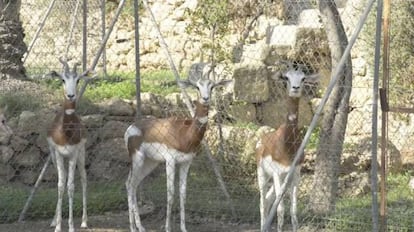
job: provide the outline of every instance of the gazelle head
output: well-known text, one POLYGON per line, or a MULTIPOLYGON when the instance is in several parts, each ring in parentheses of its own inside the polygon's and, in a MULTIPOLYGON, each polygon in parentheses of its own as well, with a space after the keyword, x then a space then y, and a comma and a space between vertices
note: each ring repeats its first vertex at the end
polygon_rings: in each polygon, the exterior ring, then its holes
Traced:
POLYGON ((3 108, 0 108, 0 130, 10 135, 14 133, 13 132, 12 129, 8 126, 7 122, 7 118, 5 116, 5 112, 7 108, 7 106, 3 108))
POLYGON ((192 86, 198 90, 199 98, 199 103, 206 106, 210 104, 211 97, 213 89, 219 86, 225 86, 232 82, 232 80, 228 80, 222 79, 223 80, 214 81, 209 78, 211 75, 211 71, 203 72, 203 68, 207 65, 204 63, 199 63, 203 65, 197 67, 193 65, 190 69, 189 77, 185 80, 180 80, 179 83, 180 87, 184 87, 184 88, 192 86))
POLYGON ((318 79, 319 75, 318 73, 310 75, 306 75, 303 70, 303 65, 297 63, 295 68, 291 62, 283 61, 280 62, 283 63, 287 64, 288 68, 289 69, 282 73, 281 78, 286 81, 287 81, 287 89, 289 97, 299 98, 302 96, 303 88, 305 82, 311 82, 309 83, 316 82, 318 79))
POLYGON ((75 102, 77 98, 77 86, 80 80, 81 79, 85 77, 88 73, 90 71, 85 71, 84 73, 80 74, 77 73, 77 66, 79 66, 79 63, 75 63, 72 70, 70 70, 68 63, 64 60, 60 58, 59 60, 63 65, 63 71, 62 73, 58 73, 54 71, 52 71, 51 75, 57 77, 58 77, 62 80, 64 89, 64 95, 66 99, 72 102, 75 102))

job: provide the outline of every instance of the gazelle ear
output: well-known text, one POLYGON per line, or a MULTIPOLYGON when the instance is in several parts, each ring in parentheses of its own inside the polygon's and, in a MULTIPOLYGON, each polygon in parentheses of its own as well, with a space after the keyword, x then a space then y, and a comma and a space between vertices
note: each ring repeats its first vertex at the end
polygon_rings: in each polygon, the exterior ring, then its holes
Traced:
POLYGON ((187 88, 191 86, 194 87, 193 83, 191 82, 187 79, 183 80, 178 80, 178 81, 177 83, 180 88, 187 88))
POLYGON ((316 83, 318 82, 320 78, 320 74, 318 73, 314 73, 316 74, 307 75, 306 78, 306 82, 312 83, 316 83))
POLYGON ((285 74, 285 72, 279 72, 281 71, 277 72, 273 75, 271 77, 273 80, 278 81, 283 80, 287 80, 287 78, 285 74))
POLYGON ((79 75, 79 77, 85 81, 89 82, 90 81, 96 78, 97 76, 97 72, 93 70, 86 70, 86 71, 79 75))
POLYGON ((221 80, 214 84, 214 87, 221 86, 225 86, 225 87, 229 85, 229 84, 233 82, 233 80, 228 80, 225 79, 221 80))
POLYGON ((59 73, 55 71, 52 71, 48 74, 46 74, 46 78, 48 76, 55 78, 62 78, 62 74, 59 73))

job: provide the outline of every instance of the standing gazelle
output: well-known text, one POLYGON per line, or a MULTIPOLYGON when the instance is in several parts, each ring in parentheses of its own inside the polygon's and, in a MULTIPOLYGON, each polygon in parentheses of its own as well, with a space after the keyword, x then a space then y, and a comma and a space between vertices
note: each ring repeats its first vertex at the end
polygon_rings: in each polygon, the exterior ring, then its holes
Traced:
POLYGON ((48 135, 47 139, 52 159, 57 169, 58 175, 58 197, 55 215, 51 224, 52 227, 55 227, 55 232, 61 232, 62 212, 62 200, 64 193, 66 181, 67 179, 67 187, 69 202, 69 217, 68 221, 69 227, 69 232, 74 232, 73 212, 74 180, 76 165, 79 170, 82 187, 83 201, 83 211, 81 228, 87 228, 87 183, 85 167, 85 145, 86 141, 84 128, 81 123, 80 118, 76 115, 77 85, 80 79, 84 78, 89 73, 87 71, 79 75, 76 70, 78 64, 75 64, 73 70, 71 71, 67 62, 60 59, 64 67, 63 73, 51 72, 52 75, 62 79, 64 90, 64 101, 62 111, 57 114, 53 122, 48 130, 48 135), (67 173, 64 163, 64 158, 68 159, 68 171, 67 173))
POLYGON ((199 101, 194 101, 195 109, 195 114, 192 119, 173 117, 161 119, 144 119, 138 126, 132 125, 125 131, 125 141, 131 161, 130 171, 126 183, 129 210, 130 230, 134 232, 138 229, 141 232, 146 231, 141 222, 137 203, 136 194, 137 188, 143 179, 149 174, 161 163, 166 162, 167 196, 167 208, 165 230, 171 232, 171 216, 174 194, 174 188, 175 168, 176 164, 180 164, 179 171, 180 215, 180 225, 181 231, 186 232, 185 219, 186 183, 189 167, 198 150, 207 127, 209 106, 212 91, 215 87, 227 84, 229 80, 223 80, 216 82, 202 76, 195 80, 192 78, 178 82, 184 87, 192 86, 199 90, 199 101))
MULTIPOLYGON (((282 78, 287 81, 287 89, 288 93, 287 102, 287 111, 286 122, 279 127, 276 131, 264 134, 257 145, 256 152, 258 181, 260 197, 261 231, 264 232, 264 225, 268 217, 272 205, 277 196, 282 195, 281 188, 283 180, 290 168, 295 155, 301 143, 302 139, 298 125, 298 118, 299 100, 302 95, 303 87, 305 81, 314 82, 319 75, 315 74, 308 76, 305 75, 300 66, 294 68, 292 63, 288 63, 288 70, 282 74, 282 78)), ((297 196, 298 186, 300 179, 300 170, 303 159, 303 157, 296 166, 291 185, 291 216, 293 231, 297 231, 298 223, 296 214, 297 202, 297 196)), ((284 215, 284 209, 283 200, 281 200, 277 209, 277 232, 282 231, 284 215)))

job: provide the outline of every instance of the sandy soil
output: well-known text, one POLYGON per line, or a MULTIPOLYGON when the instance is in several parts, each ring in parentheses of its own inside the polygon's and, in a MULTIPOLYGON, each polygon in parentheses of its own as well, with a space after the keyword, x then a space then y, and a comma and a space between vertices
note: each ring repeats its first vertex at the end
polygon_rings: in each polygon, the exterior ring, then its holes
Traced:
MULTIPOLYGON (((79 229, 80 222, 79 218, 75 218, 75 225, 79 230, 79 232, 125 232, 129 231, 129 224, 127 212, 121 213, 109 213, 105 215, 97 216, 90 216, 88 223, 89 229, 79 229)), ((199 223, 192 223, 187 221, 187 227, 188 231, 203 232, 221 231, 232 232, 258 232, 259 230, 255 225, 232 223, 221 223, 220 221, 204 220, 207 222, 199 223)), ((50 226, 49 228, 50 220, 41 220, 37 221, 27 221, 22 223, 0 224, 0 232, 42 232, 55 231, 50 226)), ((143 224, 148 232, 164 231, 164 224, 165 222, 163 216, 159 215, 147 215, 143 220, 143 224)), ((179 221, 178 217, 174 220, 173 231, 180 231, 179 226, 179 221)), ((63 232, 67 231, 67 220, 64 220, 62 226, 63 232)))

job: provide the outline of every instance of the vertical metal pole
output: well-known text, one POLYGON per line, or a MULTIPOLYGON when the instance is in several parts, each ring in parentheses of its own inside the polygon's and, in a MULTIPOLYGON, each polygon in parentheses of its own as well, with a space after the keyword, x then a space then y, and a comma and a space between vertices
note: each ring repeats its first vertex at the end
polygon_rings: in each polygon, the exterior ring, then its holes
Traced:
POLYGON ((88 9, 87 0, 83 0, 83 30, 82 35, 83 39, 82 56, 82 67, 84 71, 87 69, 87 14, 88 9))
MULTIPOLYGON (((106 0, 101 0, 101 9, 102 27, 102 40, 104 40, 106 28, 106 0)), ((103 75, 105 79, 107 76, 106 56, 106 48, 105 46, 102 52, 103 71, 103 75)))
POLYGON ((372 144, 371 148, 372 152, 371 163, 371 179, 372 187, 371 191, 372 197, 372 232, 378 232, 379 219, 378 216, 378 166, 377 158, 378 138, 378 110, 379 88, 379 76, 381 41, 382 20, 383 0, 378 0, 377 4, 376 34, 375 37, 376 40, 375 45, 374 68, 373 91, 372 119, 372 144))
MULTIPOLYGON (((94 70, 106 45, 108 40, 119 17, 125 4, 125 0, 120 0, 119 4, 114 17, 111 22, 108 28, 108 30, 104 37, 103 41, 102 41, 100 46, 93 59, 89 69, 94 70)), ((87 79, 84 83, 79 92, 78 101, 77 99, 78 103, 82 97, 87 85, 91 79, 87 79)))
MULTIPOLYGON (((382 110, 382 117, 381 140, 381 186, 380 209, 380 219, 381 217, 380 231, 387 231, 387 216, 386 203, 387 205, 386 196, 386 173, 387 147, 388 127, 387 129, 388 114, 387 110, 382 110)), ((390 8, 390 0, 384 0, 383 13, 383 35, 384 39, 383 46, 383 73, 382 86, 386 99, 384 100, 388 101, 389 77, 389 46, 390 38, 389 40, 390 8)))
POLYGON ((135 33, 135 68, 136 76, 135 74, 136 84, 136 90, 137 110, 136 117, 138 121, 140 120, 142 115, 141 112, 141 106, 140 89, 141 85, 140 84, 140 69, 139 40, 139 5, 138 0, 134 0, 134 13, 135 33))

